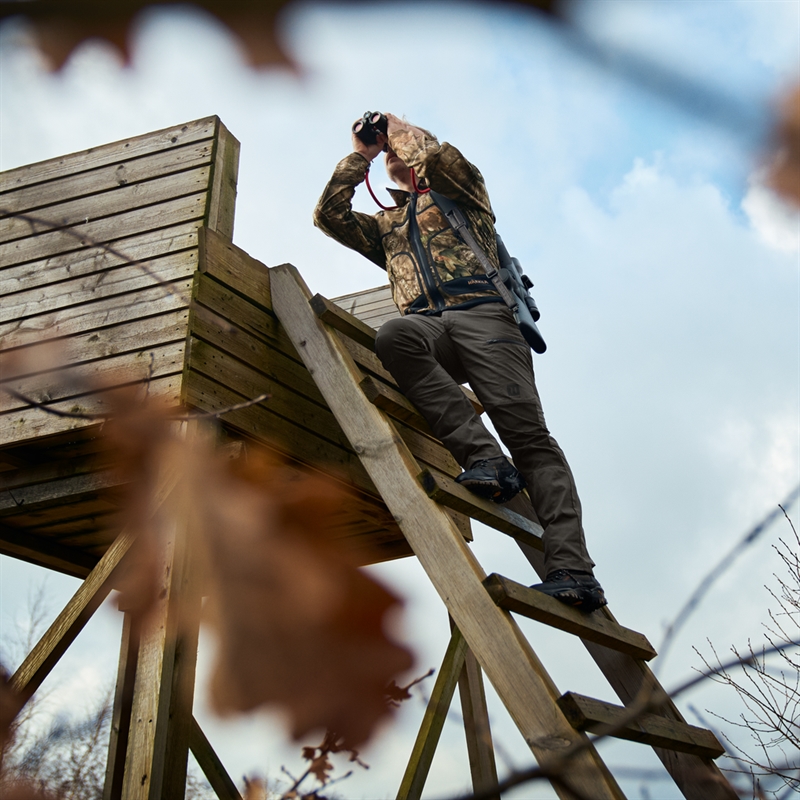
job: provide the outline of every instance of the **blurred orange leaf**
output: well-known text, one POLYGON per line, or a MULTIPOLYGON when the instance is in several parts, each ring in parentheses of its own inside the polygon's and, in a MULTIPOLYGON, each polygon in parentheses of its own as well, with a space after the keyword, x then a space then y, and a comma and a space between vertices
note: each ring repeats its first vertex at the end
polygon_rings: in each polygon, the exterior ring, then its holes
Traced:
MULTIPOLYGON (((0 3, 0 20, 14 16, 23 16, 30 22, 38 47, 56 70, 61 69, 75 49, 89 39, 100 39, 110 44, 119 51, 125 63, 129 63, 131 31, 139 12, 147 8, 182 5, 172 0, 52 0, 27 0, 23 3, 6 0, 0 3)), ((290 0, 196 0, 190 4, 205 10, 227 26, 240 43, 251 65, 257 67, 276 65, 292 66, 291 60, 280 45, 275 30, 275 17, 290 0)))
POLYGON ((771 169, 770 182, 777 192, 795 204, 800 206, 800 87, 795 87, 784 99, 780 106, 778 125, 775 134, 775 144, 774 161, 771 169))
POLYGON ((219 712, 247 711, 263 704, 277 705, 287 712, 295 740, 318 728, 334 730, 352 747, 368 739, 378 721, 390 712, 383 692, 391 677, 411 667, 411 653, 388 638, 383 630, 386 613, 400 603, 396 597, 353 565, 330 538, 331 523, 348 499, 346 493, 324 478, 303 474, 264 458, 249 458, 236 475, 218 475, 214 488, 225 500, 207 508, 206 544, 212 591, 208 610, 219 640, 217 666, 212 682, 212 701, 219 712))
MULTIPOLYGON (((56 70, 61 69, 75 49, 88 39, 98 38, 109 43, 118 50, 126 64, 130 61, 129 44, 132 26, 139 12, 147 8, 180 5, 174 0, 27 0, 23 3, 4 0, 0 4, 0 20, 14 16, 25 16, 32 25, 38 46, 56 70)), ((252 67, 295 66, 282 47, 275 29, 276 16, 292 0, 195 0, 189 4, 203 9, 217 18, 237 37, 252 67)), ((556 0, 515 0, 517 4, 557 17, 561 3, 556 0)))

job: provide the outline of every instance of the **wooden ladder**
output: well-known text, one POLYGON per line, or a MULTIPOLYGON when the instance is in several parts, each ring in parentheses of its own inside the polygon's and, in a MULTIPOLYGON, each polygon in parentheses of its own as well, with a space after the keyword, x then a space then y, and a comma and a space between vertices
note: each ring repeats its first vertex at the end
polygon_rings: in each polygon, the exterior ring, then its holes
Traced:
POLYGON ((560 798, 624 798, 622 791, 585 733, 617 728, 614 735, 651 745, 684 796, 693 800, 734 800, 737 795, 712 760, 724 751, 712 732, 688 725, 668 698, 655 711, 626 723, 627 710, 644 686, 664 694, 646 663, 657 655, 645 636, 620 626, 606 607, 588 616, 499 575, 486 575, 446 509, 463 513, 513 537, 532 566, 543 577, 542 530, 523 497, 501 507, 478 498, 434 468, 421 469, 392 422, 393 418, 429 434, 426 424, 402 393, 362 372, 352 357, 353 348, 374 349, 375 330, 321 296, 312 296, 296 269, 288 264, 270 270, 273 310, 297 350, 353 448, 447 608, 453 623, 453 634, 397 798, 420 798, 446 712, 458 682, 468 733, 468 747, 474 788, 491 791, 497 782, 481 674, 485 672, 541 767, 554 772, 553 787, 560 798), (622 702, 620 707, 569 692, 562 696, 515 621, 513 614, 520 614, 579 636, 622 702), (578 748, 563 770, 563 753, 571 748, 578 748))

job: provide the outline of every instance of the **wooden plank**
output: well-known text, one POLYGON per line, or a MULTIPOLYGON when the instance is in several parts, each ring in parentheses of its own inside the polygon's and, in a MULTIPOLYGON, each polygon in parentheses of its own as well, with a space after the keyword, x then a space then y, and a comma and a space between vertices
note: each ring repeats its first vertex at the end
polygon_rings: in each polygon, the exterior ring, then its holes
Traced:
POLYGON ((48 258, 99 247, 106 242, 195 220, 202 222, 208 192, 202 191, 194 194, 168 199, 163 202, 136 208, 116 215, 96 218, 91 216, 80 224, 0 244, 0 264, 7 268, 17 264, 48 258))
POLYGON ((103 796, 103 800, 122 800, 122 789, 125 761, 131 721, 132 701, 140 634, 138 622, 134 622, 132 613, 125 610, 124 615, 117 675, 111 721, 103 796))
POLYGON ((272 395, 265 403, 271 412, 342 448, 351 449, 334 416, 328 409, 310 401, 279 383, 269 380, 265 376, 220 350, 200 340, 192 338, 187 355, 187 363, 189 368, 219 383, 245 398, 252 398, 268 392, 272 395))
POLYGON ((459 629, 454 627, 446 652, 427 705, 425 713, 397 794, 397 800, 420 800, 442 731, 463 666, 468 646, 459 629))
POLYGON ((271 306, 269 271, 266 265, 250 256, 219 233, 205 227, 200 229, 200 252, 199 269, 227 287, 237 292, 262 309, 270 312, 271 306))
MULTIPOLYGON (((198 511, 191 501, 192 496, 183 476, 166 495, 168 502, 164 512, 154 519, 159 539, 164 545, 159 581, 160 590, 156 606, 142 626, 131 707, 131 722, 121 796, 127 800, 154 800, 158 798, 179 798, 185 794, 201 604, 200 580, 190 534, 197 521, 195 517, 198 511)), ((189 436, 194 435, 195 425, 190 423, 189 436)))
POLYGON ((205 218, 206 226, 231 240, 233 235, 235 205, 240 144, 217 117, 215 127, 214 152, 212 158, 213 168, 210 180, 205 218))
MULTIPOLYGON (((498 779, 489 718, 481 669, 472 651, 467 651, 458 683, 473 787, 474 793, 489 792, 498 785, 498 779)), ((487 800, 500 800, 500 793, 495 793, 487 800)))
POLYGON ((143 391, 147 382, 180 372, 184 364, 185 341, 181 340, 149 347, 143 350, 68 365, 54 372, 3 381, 0 385, 0 420, 7 414, 22 409, 29 409, 33 407, 24 397, 48 407, 61 401, 72 399, 80 406, 85 398, 101 392, 106 393, 115 387, 142 383, 143 391), (14 391, 22 395, 15 397, 14 391))
POLYGON ((88 575, 97 563, 97 558, 78 549, 72 548, 26 531, 3 525, 0 529, 0 553, 12 557, 75 577, 84 578, 88 575))
POLYGON ((348 313, 331 301, 317 293, 311 300, 310 303, 313 310, 322 321, 346 336, 367 348, 374 351, 376 331, 353 315, 348 313))
MULTIPOLYGON (((226 413, 221 419, 222 424, 301 462, 321 470, 375 497, 377 492, 357 456, 352 452, 336 446, 270 411, 268 401, 264 403, 226 413)), ((183 384, 183 400, 187 405, 206 411, 216 411, 231 407, 248 399, 194 371, 189 371, 185 376, 183 384)))
MULTIPOLYGON (((118 325, 92 330, 73 336, 68 341, 62 341, 59 355, 63 355, 64 366, 47 374, 51 377, 78 364, 144 351, 156 347, 170 346, 185 339, 188 325, 188 308, 183 308, 160 315, 138 319, 118 325)), ((26 357, 29 353, 23 349, 8 348, 0 351, 0 384, 18 380, 27 376, 36 374, 41 365, 37 364, 36 349, 32 351, 34 357, 26 357)))
POLYGON ((497 574, 492 574, 483 583, 494 601, 503 608, 579 636, 583 639, 596 642, 644 660, 650 660, 657 655, 652 646, 644 635, 618 625, 605 618, 601 613, 586 614, 562 603, 556 599, 497 574))
MULTIPOLYGON (((294 267, 286 265, 270 270, 274 311, 314 376, 324 396, 422 565, 537 759, 545 768, 555 761, 559 753, 580 741, 585 749, 571 758, 567 781, 578 792, 597 800, 624 796, 591 744, 571 727, 556 703, 557 689, 511 616, 494 604, 482 585, 485 573, 442 508, 429 500, 417 479, 416 462, 382 412, 369 402, 358 385, 362 376, 338 336, 319 320, 309 305, 310 293, 294 267)), ((553 788, 563 799, 575 794, 561 784, 553 788)))
POLYGON ((387 384, 376 380, 371 376, 366 376, 360 383, 362 390, 370 401, 377 407, 381 409, 395 419, 399 420, 421 432, 429 436, 433 435, 427 423, 410 401, 401 393, 387 384))
POLYGON ((225 320, 224 327, 214 323, 214 318, 193 312, 190 318, 190 327, 192 336, 205 342, 245 363, 269 378, 286 386, 291 386, 293 390, 323 407, 327 408, 325 401, 293 347, 289 354, 273 346, 275 342, 259 338, 225 320))
POLYGON ((114 219, 129 212, 177 198, 205 192, 210 176, 210 167, 202 166, 180 173, 169 175, 131 186, 125 185, 104 193, 100 202, 96 196, 80 198, 53 205, 29 215, 0 219, 0 243, 8 245, 18 239, 37 239, 39 234, 44 234, 79 225, 93 219, 114 219))
MULTIPOLYGON (((22 410, 13 411, 0 416, 0 445, 21 444, 43 437, 69 431, 76 431, 98 425, 99 419, 82 419, 58 417, 35 408, 27 408, 22 410)), ((181 387, 181 373, 152 380, 148 385, 148 395, 151 401, 159 403, 168 407, 178 405, 181 387)), ((108 400, 101 391, 77 399, 72 399, 47 404, 49 408, 55 408, 66 412, 96 414, 109 414, 108 400)))
POLYGON ((78 198, 94 196, 96 203, 102 204, 107 192, 123 186, 132 186, 159 177, 182 172, 210 163, 213 141, 207 140, 156 152, 147 156, 130 159, 122 152, 119 162, 76 174, 69 175, 30 187, 19 188, 0 195, 0 219, 6 216, 30 212, 37 216, 43 215, 43 208, 78 198))
POLYGON ((4 518, 4 522, 14 527, 25 529, 43 536, 48 535, 46 528, 76 519, 83 519, 99 514, 104 514, 119 510, 119 504, 114 502, 106 496, 104 491, 89 491, 65 497, 61 503, 42 504, 32 507, 22 506, 17 513, 9 513, 4 518))
POLYGON ((714 759, 724 754, 725 750, 715 735, 709 730, 648 713, 637 715, 635 722, 624 722, 630 714, 627 708, 571 692, 567 692, 557 701, 574 728, 600 734, 608 732, 609 728, 620 728, 609 735, 614 737, 693 754, 703 758, 714 759))
POLYGON ((70 498, 74 499, 106 488, 124 485, 124 480, 118 469, 112 468, 86 474, 81 474, 30 486, 25 486, 0 492, 0 517, 11 516, 18 513, 23 509, 28 512, 60 504, 70 498))
POLYGON ((335 298, 331 300, 346 312, 351 314, 377 331, 385 322, 400 316, 399 311, 392 298, 390 285, 383 286, 335 298))
POLYGON ((189 307, 191 280, 183 279, 165 286, 159 285, 129 294, 116 295, 99 302, 69 307, 37 316, 0 325, 0 341, 5 349, 34 344, 113 326, 154 315, 189 307))
POLYGON ((463 487, 447 475, 428 469, 419 474, 419 481, 431 499, 442 505, 464 514, 516 539, 539 549, 543 549, 542 536, 542 527, 505 507, 479 497, 463 487))
MULTIPOLYGON (((716 764, 694 755, 654 746, 654 751, 687 800, 735 800, 738 796, 716 764)), ((627 705, 634 701, 644 685, 664 695, 664 691, 646 662, 589 640, 581 640, 622 702, 627 705)), ((545 576, 543 553, 518 541, 522 553, 543 580, 545 576)), ((677 721, 686 722, 673 700, 666 700, 659 709, 659 715, 677 721)), ((607 606, 594 613, 601 614, 609 620, 617 623, 607 606)))
POLYGON ((113 459, 113 455, 107 453, 105 457, 92 454, 63 460, 56 457, 43 463, 27 464, 15 470, 0 475, 0 491, 5 491, 58 479, 80 475, 95 471, 100 468, 109 466, 113 459))
POLYGON ((218 117, 211 116, 109 144, 0 172, 0 194, 73 174, 118 162, 120 158, 131 159, 174 148, 178 148, 190 143, 213 137, 218 117))
POLYGON ((198 221, 194 220, 138 235, 106 242, 106 247, 98 246, 64 254, 60 253, 45 259, 0 269, 0 296, 10 295, 16 292, 27 291, 41 286, 60 283, 64 281, 151 259, 163 255, 196 248, 198 244, 198 221))
POLYGON ((191 249, 150 259, 147 263, 120 267, 78 277, 58 283, 38 287, 4 296, 2 322, 49 313, 59 309, 89 302, 100 302, 105 298, 136 291, 153 286, 193 277, 197 267, 197 249, 191 249))
POLYGON ((243 800, 233 781, 228 774, 219 758, 194 717, 193 716, 189 742, 190 749, 202 771, 219 800, 243 800))
POLYGON ((193 291, 193 298, 196 303, 206 308, 219 320, 230 320, 236 327, 275 345, 280 350, 289 354, 296 352, 272 314, 267 313, 262 309, 240 296, 230 288, 224 286, 207 275, 200 273, 195 276, 193 291))
POLYGON ((112 574, 133 543, 134 537, 131 531, 124 531, 100 560, 47 631, 10 679, 10 686, 27 701, 41 684, 63 654, 110 592, 112 574))

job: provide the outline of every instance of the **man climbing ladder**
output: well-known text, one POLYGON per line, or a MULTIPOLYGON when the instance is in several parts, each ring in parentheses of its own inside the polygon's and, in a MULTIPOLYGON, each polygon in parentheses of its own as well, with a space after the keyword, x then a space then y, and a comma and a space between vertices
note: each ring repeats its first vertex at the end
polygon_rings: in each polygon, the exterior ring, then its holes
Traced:
POLYGON ((383 364, 465 471, 456 480, 475 493, 500 503, 508 501, 526 486, 543 529, 546 581, 533 587, 581 610, 591 612, 607 603, 585 544, 580 501, 566 457, 547 429, 534 379, 531 352, 512 315, 471 248, 455 233, 431 194, 439 193, 459 205, 474 237, 495 269, 498 262, 494 217, 481 173, 454 147, 392 115, 368 114, 353 127, 353 152, 338 164, 314 212, 314 223, 328 235, 365 256, 388 272, 394 301, 403 316, 383 324, 376 339, 376 351, 383 364), (356 187, 367 177, 370 163, 384 150, 387 174, 399 189, 390 191, 397 205, 369 215, 353 211, 351 203, 356 187), (511 465, 458 386, 468 381, 514 459, 511 465))

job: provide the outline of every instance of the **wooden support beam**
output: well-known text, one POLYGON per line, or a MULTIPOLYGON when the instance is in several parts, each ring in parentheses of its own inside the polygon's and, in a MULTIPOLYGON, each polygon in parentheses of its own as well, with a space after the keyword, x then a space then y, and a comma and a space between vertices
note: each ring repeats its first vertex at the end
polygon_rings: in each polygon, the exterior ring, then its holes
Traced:
POLYGON ((79 474, 66 478, 0 491, 0 517, 8 516, 61 504, 69 499, 101 490, 124 485, 119 470, 106 469, 98 472, 79 474))
POLYGON ((117 677, 112 714, 103 796, 103 800, 122 800, 122 789, 126 754, 130 728, 135 671, 138 655, 140 631, 130 612, 125 612, 124 617, 117 677))
MULTIPOLYGON (((712 731, 672 720, 650 713, 638 715, 635 722, 629 722, 611 736, 696 755, 705 758, 718 758, 726 751, 712 731)), ((611 726, 619 726, 628 712, 626 708, 568 691, 557 701, 573 726, 578 730, 603 733, 611 726)))
POLYGON ((191 751, 219 800, 242 800, 242 797, 196 720, 192 717, 189 739, 189 744, 191 751))
POLYGON ((505 507, 479 497, 460 485, 452 478, 428 468, 420 474, 418 479, 430 498, 446 507, 462 513, 512 537, 516 540, 538 549, 542 549, 542 529, 540 525, 505 507))
POLYGON ((99 557, 78 548, 68 547, 53 541, 49 538, 32 534, 6 526, 0 526, 0 554, 11 556, 39 566, 43 566, 74 577, 86 578, 99 561, 99 557))
POLYGON ((583 749, 569 761, 569 765, 555 789, 561 798, 572 798, 577 791, 596 800, 625 797, 611 774, 585 736, 574 731, 554 701, 560 694, 511 616, 494 604, 482 585, 485 574, 442 507, 430 502, 417 479, 419 472, 415 460, 386 416, 366 399, 359 385, 362 375, 335 332, 323 324, 310 307, 310 293, 294 267, 285 265, 270 270, 274 312, 314 377, 322 393, 422 565, 538 761, 546 767, 559 763, 559 754, 581 741, 583 749))
MULTIPOLYGON (((465 654, 464 662, 458 683, 473 787, 474 793, 487 792, 498 786, 498 778, 485 693, 481 669, 473 653, 469 649, 465 654)), ((492 796, 491 800, 501 800, 498 793, 492 796)))
POLYGON ((497 574, 492 574, 483 582, 492 599, 501 607, 538 621, 644 660, 650 660, 658 654, 644 635, 618 625, 607 618, 601 613, 586 614, 568 606, 556 599, 497 574))
MULTIPOLYGON (((159 516, 160 538, 164 543, 160 590, 156 607, 142 626, 132 702, 131 721, 123 782, 123 800, 172 800, 185 794, 199 628, 201 593, 189 535, 196 523, 196 510, 185 482, 181 480, 170 494, 168 506, 159 516)), ((190 435, 194 425, 189 423, 190 435)))
POLYGON ((109 548, 69 602, 13 675, 10 682, 13 689, 27 701, 40 685, 104 600, 112 588, 111 581, 112 574, 133 543, 135 535, 129 531, 123 531, 109 548))
POLYGON ((397 796, 397 800, 420 800, 426 781, 459 677, 461 675, 468 646, 458 628, 454 628, 440 669, 438 674, 405 772, 397 796))

